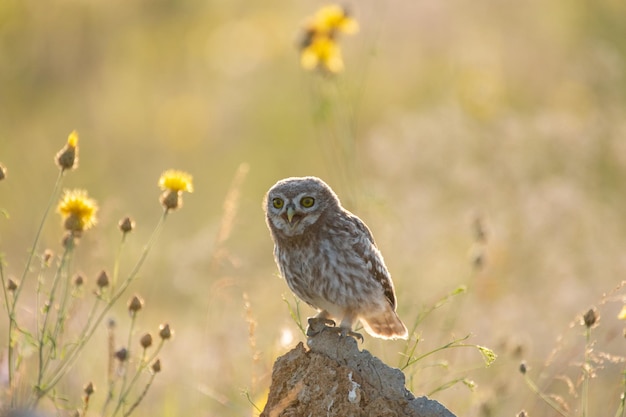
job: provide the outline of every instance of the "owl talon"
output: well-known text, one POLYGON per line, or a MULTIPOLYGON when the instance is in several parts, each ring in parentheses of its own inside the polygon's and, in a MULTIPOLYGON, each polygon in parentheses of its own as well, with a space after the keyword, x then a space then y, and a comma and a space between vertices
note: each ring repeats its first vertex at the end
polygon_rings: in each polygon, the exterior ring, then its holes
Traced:
POLYGON ((357 332, 356 332, 342 328, 341 331, 340 335, 343 337, 351 336, 362 343, 364 343, 364 339, 363 335, 357 332))
POLYGON ((333 320, 326 318, 316 317, 312 317, 308 319, 308 325, 306 333, 307 336, 310 337, 314 336, 329 328, 335 328, 336 324, 333 320))

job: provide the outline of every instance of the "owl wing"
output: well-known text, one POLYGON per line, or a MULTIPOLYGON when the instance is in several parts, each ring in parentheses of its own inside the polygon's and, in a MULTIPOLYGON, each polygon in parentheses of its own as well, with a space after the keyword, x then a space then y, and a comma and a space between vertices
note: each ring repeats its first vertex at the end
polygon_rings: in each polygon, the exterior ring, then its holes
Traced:
POLYGON ((362 258, 372 274, 372 278, 382 286, 384 294, 394 310, 396 307, 396 299, 392 281, 381 254, 376 245, 372 234, 367 226, 355 215, 348 213, 349 216, 356 229, 357 234, 357 238, 356 242, 353 246, 358 255, 362 258))

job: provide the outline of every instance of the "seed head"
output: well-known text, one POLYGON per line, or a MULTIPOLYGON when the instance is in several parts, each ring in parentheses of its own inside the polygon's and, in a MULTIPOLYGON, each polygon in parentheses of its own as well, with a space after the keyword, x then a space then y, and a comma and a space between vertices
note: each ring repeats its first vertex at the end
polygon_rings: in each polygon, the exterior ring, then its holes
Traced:
POLYGON ((45 266, 49 266, 52 259, 54 255, 54 253, 52 250, 48 249, 47 248, 44 252, 43 257, 43 261, 45 265, 45 266))
POLYGON ((83 277, 79 274, 77 274, 74 279, 74 285, 77 287, 79 287, 83 285, 84 281, 83 277))
POLYGON ((14 292, 18 287, 19 286, 17 282, 10 278, 9 279, 7 284, 7 288, 10 292, 14 292))
POLYGON ((92 382, 89 382, 84 388, 84 392, 88 398, 90 396, 95 392, 95 388, 92 382))
POLYGON ((126 217, 122 219, 121 219, 118 224, 119 228, 123 234, 125 234, 132 231, 135 227, 135 223, 130 217, 126 217))
POLYGON ((521 362, 519 368, 520 373, 524 374, 522 375, 526 374, 527 370, 527 366, 525 362, 521 362))
POLYGON ((153 339, 150 333, 146 333, 141 337, 140 342, 141 346, 145 349, 149 348, 152 345, 153 339))
POLYGON ((156 359, 153 363, 151 367, 152 372, 155 374, 160 372, 161 370, 161 364, 160 359, 156 359))
POLYGON ((128 309, 131 315, 135 314, 136 313, 140 310, 142 309, 144 302, 138 295, 135 295, 129 300, 128 305, 128 309))
POLYGON ((171 330, 169 324, 165 323, 167 324, 161 324, 159 328, 160 329, 159 334, 159 335, 163 340, 167 340, 171 338, 173 332, 171 330))
POLYGON ((101 289, 108 286, 109 284, 109 279, 107 274, 106 271, 102 270, 98 277, 96 282, 98 287, 101 289))
POLYGON ((599 319, 599 314, 595 308, 596 307, 592 307, 583 315, 582 324, 583 324, 588 328, 590 328, 596 325, 599 319))
POLYGON ((167 211, 174 210, 178 209, 178 208, 182 207, 182 192, 174 191, 166 191, 161 194, 160 201, 161 203, 167 211))
POLYGON ((128 358, 128 351, 126 348, 122 348, 117 351, 116 351, 114 355, 120 362, 125 362, 128 358))
POLYGON ((72 131, 68 137, 67 144, 57 154, 55 158, 56 163, 60 167, 62 171, 69 170, 77 168, 78 164, 78 149, 77 145, 78 141, 78 135, 76 131, 72 131))
POLYGON ((515 416, 518 417, 528 417, 528 413, 524 410, 522 410, 515 416))

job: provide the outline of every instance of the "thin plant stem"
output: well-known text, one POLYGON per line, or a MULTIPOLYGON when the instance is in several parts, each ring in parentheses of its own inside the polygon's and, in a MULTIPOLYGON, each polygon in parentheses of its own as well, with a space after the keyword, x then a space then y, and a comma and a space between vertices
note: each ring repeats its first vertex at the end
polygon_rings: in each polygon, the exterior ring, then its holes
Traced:
POLYGON ((620 402, 618 408, 616 412, 615 417, 626 417, 626 368, 622 373, 623 378, 622 381, 622 388, 623 390, 620 396, 620 402))
POLYGON ((122 250, 125 242, 126 234, 128 233, 122 233, 122 237, 118 246, 114 264, 111 287, 111 292, 115 292, 116 287, 119 274, 119 270, 122 250))
POLYGON ((131 272, 114 295, 107 301, 107 303, 90 326, 88 322, 83 335, 76 343, 71 351, 67 355, 65 359, 52 373, 49 382, 41 386, 38 395, 37 401, 51 390, 58 383, 61 378, 74 363, 83 347, 91 337, 108 312, 122 295, 137 275, 147 256, 156 241, 159 234, 167 217, 168 210, 164 210, 148 242, 145 246, 141 255, 131 272))
POLYGON ((585 345, 583 371, 582 392, 581 399, 582 417, 588 417, 588 399, 589 389, 590 367, 591 367, 589 355, 590 353, 590 348, 591 330, 588 325, 585 329, 585 345))
MULTIPOLYGON (((146 352, 145 348, 142 357, 135 373, 131 381, 127 387, 121 389, 119 399, 115 409, 111 417, 115 417, 125 403, 127 398, 136 382, 141 374, 142 371, 146 369, 149 364, 155 359, 162 348, 164 344, 165 340, 161 339, 160 343, 150 357, 151 358, 146 358, 146 352)), ((147 390, 151 384, 155 374, 153 373, 150 381, 138 399, 133 405, 129 411, 122 415, 127 416, 130 414, 143 398, 147 392, 147 390)))
POLYGON ((399 369, 403 370, 413 364, 418 362, 423 359, 433 354, 446 349, 451 348, 456 348, 471 347, 475 348, 478 346, 471 344, 467 344, 459 343, 468 339, 471 335, 467 335, 462 338, 456 339, 446 344, 434 349, 419 356, 413 358, 409 357, 405 365, 399 369))
MULTIPOLYGON (((29 253, 20 282, 23 283, 29 271, 31 263, 37 247, 44 225, 54 201, 56 200, 57 194, 61 184, 64 172, 64 170, 60 170, 59 174, 54 185, 53 190, 38 228, 35 237, 33 244, 29 253)), ((21 291, 22 285, 19 286, 15 293, 15 301, 16 303, 21 291)))
MULTIPOLYGON (((39 362, 38 369, 37 386, 40 387, 47 367, 53 355, 53 351, 56 349, 56 345, 51 347, 52 351, 49 351, 47 356, 44 359, 44 352, 46 344, 46 332, 49 318, 54 307, 55 296, 59 282, 63 275, 63 270, 69 256, 73 249, 74 243, 73 238, 70 238, 62 256, 62 258, 55 274, 48 298, 40 334, 38 341, 38 346, 39 362)), ((51 338, 56 344, 56 337, 51 338)), ((62 315, 62 312, 57 313, 62 315)))
POLYGON ((552 399, 547 395, 540 390, 535 383, 531 380, 527 374, 525 374, 524 379, 526 383, 533 392, 537 395, 547 404, 560 415, 564 417, 569 417, 566 411, 565 411, 552 399))
POLYGON ((155 373, 152 373, 150 379, 137 399, 131 406, 128 411, 126 411, 123 415, 123 417, 128 417, 137 407, 145 397, 153 382, 156 375, 155 373))
MULTIPOLYGON (((27 259, 18 288, 14 291, 13 301, 9 310, 8 303, 6 304, 9 311, 8 342, 7 352, 8 370, 8 383, 9 387, 13 387, 14 369, 14 345, 13 334, 17 324, 15 314, 15 309, 27 275, 38 244, 46 220, 56 198, 63 178, 64 170, 60 170, 56 180, 49 200, 36 233, 35 238, 28 255, 27 259)), ((14 405, 13 401, 14 397, 12 395, 12 405, 14 405)), ((4 285, 4 276, 3 283, 4 285)))
MULTIPOLYGON (((127 357, 130 358, 131 354, 131 346, 132 336, 134 328, 136 321, 136 312, 131 312, 131 322, 129 328, 127 344, 127 357)), ((124 373, 122 379, 122 383, 120 391, 120 396, 125 390, 127 385, 128 371, 128 365, 129 361, 128 358, 125 362, 125 368, 124 373)))

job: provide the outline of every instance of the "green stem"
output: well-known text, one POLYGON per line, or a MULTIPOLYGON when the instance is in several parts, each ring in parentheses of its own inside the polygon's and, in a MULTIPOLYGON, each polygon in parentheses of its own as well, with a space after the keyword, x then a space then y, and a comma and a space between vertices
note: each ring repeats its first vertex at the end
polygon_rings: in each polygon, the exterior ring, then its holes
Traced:
POLYGON ((559 414, 564 417, 568 417, 567 412, 562 409, 557 403, 539 389, 529 377, 527 374, 524 374, 524 378, 526 383, 533 392, 537 395, 547 404, 559 414))
MULTIPOLYGON (((48 356, 44 358, 44 350, 46 343, 46 332, 49 318, 54 307, 56 291, 60 280, 63 275, 63 270, 69 256, 73 249, 74 242, 73 237, 69 239, 61 260, 54 277, 48 300, 38 343, 39 364, 38 369, 37 386, 40 387, 43 380, 44 375, 57 347, 56 345, 53 345, 50 352, 48 352, 48 356)), ((56 338, 52 337, 50 340, 57 342, 56 338)), ((62 314, 60 311, 58 314, 62 314)))
MULTIPOLYGON (((125 362, 125 368, 122 379, 122 383, 120 391, 120 397, 126 389, 127 384, 128 370, 129 359, 131 356, 131 348, 132 336, 134 328, 136 321, 136 312, 131 312, 131 322, 129 327, 128 338, 126 347, 127 351, 127 359, 125 362)), ((145 350, 144 353, 145 355, 145 350)))
POLYGON ((446 344, 435 349, 425 353, 417 357, 410 358, 405 365, 401 370, 403 370, 409 366, 433 354, 448 348, 474 347, 478 346, 470 344, 465 344, 459 343, 468 339, 471 335, 467 335, 462 338, 456 339, 446 344))
POLYGON ((116 287, 119 274, 120 262, 122 250, 125 242, 126 233, 122 233, 122 237, 116 254, 113 271, 111 287, 111 291, 114 292, 116 287))
MULTIPOLYGON (((59 174, 55 182, 52 193, 36 233, 34 241, 31 248, 20 280, 20 284, 14 293, 13 300, 10 310, 7 303, 9 319, 8 356, 7 354, 8 366, 8 383, 9 387, 13 387, 14 369, 14 345, 13 334, 17 324, 15 314, 15 310, 19 296, 23 288, 26 277, 30 269, 31 263, 41 236, 42 230, 51 208, 57 196, 58 190, 62 181, 64 171, 60 170, 59 174)), ((14 395, 12 398, 12 406, 13 404, 14 395)))
POLYGON ((58 383, 61 378, 74 363, 83 347, 92 336, 105 316, 117 301, 123 294, 127 288, 136 277, 147 256, 155 242, 166 219, 168 211, 165 209, 141 255, 131 272, 114 295, 110 299, 101 311, 97 316, 91 327, 86 326, 84 336, 74 346, 74 347, 67 355, 64 361, 56 368, 48 382, 40 387, 37 401, 51 390, 58 383))
MULTIPOLYGON (((111 417, 115 417, 120 410, 123 404, 125 404, 128 396, 132 388, 135 384, 142 372, 157 356, 164 344, 165 340, 161 339, 159 345, 150 357, 146 359, 146 352, 145 348, 142 357, 135 373, 131 381, 128 386, 120 391, 120 396, 116 407, 111 417)), ((128 416, 136 407, 143 398, 147 392, 147 390, 151 384, 155 374, 152 374, 151 380, 138 399, 128 412, 124 413, 124 416, 128 416)))
POLYGON ((132 405, 128 411, 123 414, 123 417, 128 417, 136 408, 139 405, 146 395, 152 384, 156 375, 155 373, 152 373, 149 381, 140 395, 137 399, 132 405))
POLYGON ((622 388, 623 390, 620 397, 620 401, 618 409, 615 415, 615 417, 625 417, 626 415, 626 368, 622 373, 623 377, 622 384, 622 388))

